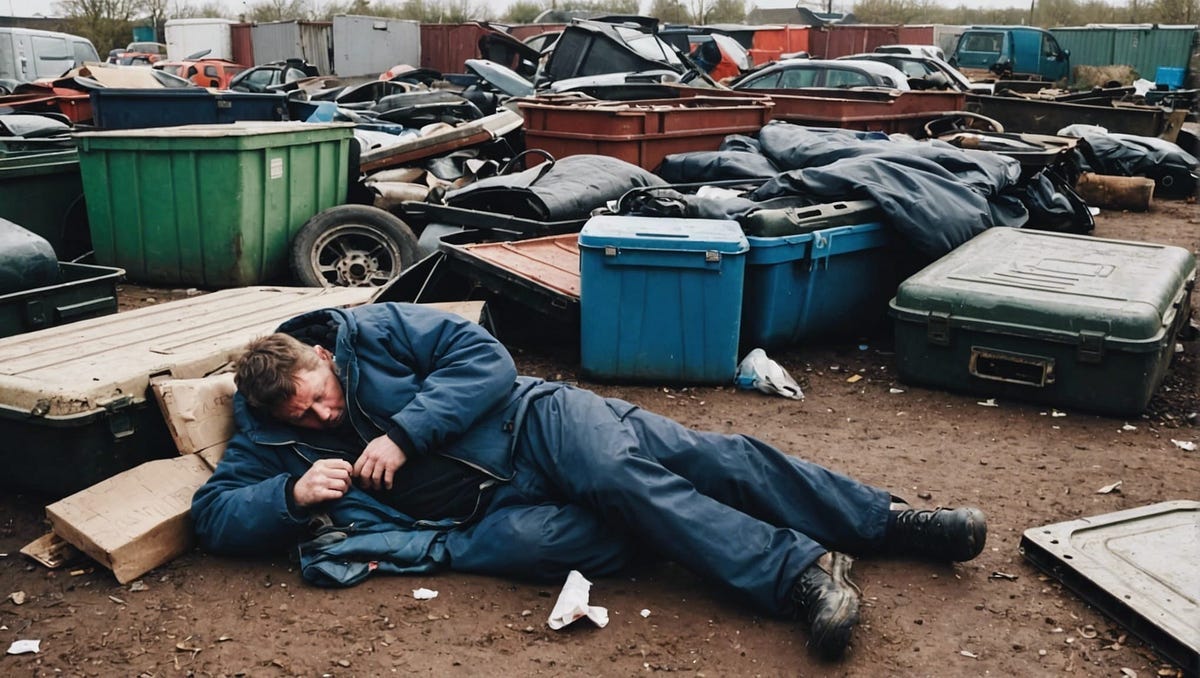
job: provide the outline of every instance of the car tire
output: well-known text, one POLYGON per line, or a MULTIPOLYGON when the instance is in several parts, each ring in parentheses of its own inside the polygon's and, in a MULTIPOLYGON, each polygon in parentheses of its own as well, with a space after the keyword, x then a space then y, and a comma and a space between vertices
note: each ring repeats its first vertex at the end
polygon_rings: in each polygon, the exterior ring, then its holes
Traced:
POLYGON ((340 205, 325 210, 315 215, 304 224, 294 237, 290 250, 290 266, 294 279, 307 287, 381 287, 397 277, 416 260, 417 240, 412 231, 403 221, 388 212, 371 206, 357 205, 340 205))

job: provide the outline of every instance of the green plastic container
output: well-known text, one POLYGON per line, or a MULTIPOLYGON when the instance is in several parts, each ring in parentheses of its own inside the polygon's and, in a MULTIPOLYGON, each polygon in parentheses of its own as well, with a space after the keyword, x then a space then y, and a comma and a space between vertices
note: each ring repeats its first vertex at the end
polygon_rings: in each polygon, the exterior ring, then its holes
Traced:
POLYGON ((82 133, 75 135, 96 263, 124 268, 130 281, 161 285, 217 288, 245 286, 284 280, 288 271, 288 250, 292 237, 312 215, 345 201, 352 125, 343 123, 317 124, 261 121, 82 133))
POLYGON ((903 282, 890 305, 895 322, 895 348, 899 377, 907 382, 996 397, 1018 399, 1118 416, 1135 415, 1143 411, 1168 370, 1179 330, 1187 321, 1196 273, 1196 259, 1182 247, 999 227, 986 231, 903 282))
POLYGON ((90 249, 79 162, 74 148, 42 152, 5 154, 0 155, 0 217, 15 223, 47 240, 60 260, 71 260, 90 249))

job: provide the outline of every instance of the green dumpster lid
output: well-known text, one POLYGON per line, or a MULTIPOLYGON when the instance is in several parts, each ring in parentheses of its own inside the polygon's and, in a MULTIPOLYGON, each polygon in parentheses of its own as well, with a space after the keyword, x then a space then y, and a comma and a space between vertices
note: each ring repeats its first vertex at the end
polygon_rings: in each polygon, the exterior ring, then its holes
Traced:
POLYGON ((984 232, 903 282, 891 304, 898 317, 909 319, 944 313, 952 325, 979 325, 1022 336, 1051 332, 1061 335, 1101 332, 1110 343, 1158 341, 1176 315, 1175 305, 1195 275, 1195 257, 1180 247, 996 226, 984 232))
POLYGON ((585 247, 604 247, 613 246, 617 248, 692 251, 716 251, 724 253, 742 253, 749 249, 748 242, 737 221, 704 219, 658 218, 602 215, 590 218, 579 234, 579 245, 585 247))
POLYGON ((351 123, 310 123, 295 121, 240 121, 235 123, 185 125, 168 127, 82 132, 72 135, 79 139, 130 138, 198 138, 257 136, 267 134, 280 134, 332 129, 352 129, 355 125, 351 123))

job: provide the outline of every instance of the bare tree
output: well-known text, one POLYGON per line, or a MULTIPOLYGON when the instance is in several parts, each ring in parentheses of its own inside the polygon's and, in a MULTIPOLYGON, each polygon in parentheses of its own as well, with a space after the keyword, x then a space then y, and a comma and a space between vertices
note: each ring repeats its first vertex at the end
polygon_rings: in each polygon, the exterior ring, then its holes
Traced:
POLYGON ((167 10, 166 17, 171 18, 218 18, 226 16, 228 12, 219 0, 211 0, 202 4, 195 5, 184 0, 172 0, 167 10))
POLYGON ((312 20, 316 15, 310 0, 262 0, 249 6, 248 18, 253 21, 266 22, 288 20, 312 20))
POLYGON ((532 23, 536 17, 547 9, 548 4, 544 2, 540 2, 536 0, 518 0, 510 5, 503 17, 504 21, 516 24, 532 23))
POLYGON ((746 13, 746 3, 742 0, 714 0, 711 7, 706 23, 739 23, 745 20, 746 13))
POLYGON ((88 37, 102 54, 112 49, 125 46, 131 39, 133 20, 138 11, 138 0, 60 0, 56 5, 56 9, 66 20, 71 32, 88 37))
POLYGON ((689 17, 687 8, 678 0, 654 0, 649 10, 649 15, 657 19, 661 22, 679 24, 688 23, 689 17))

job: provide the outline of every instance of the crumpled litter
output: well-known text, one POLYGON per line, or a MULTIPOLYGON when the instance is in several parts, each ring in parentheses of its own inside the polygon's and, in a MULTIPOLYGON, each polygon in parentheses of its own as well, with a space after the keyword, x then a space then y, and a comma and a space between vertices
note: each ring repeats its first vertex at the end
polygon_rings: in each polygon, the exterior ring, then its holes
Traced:
POLYGON ((1190 441, 1186 441, 1171 439, 1171 442, 1177 447, 1186 451, 1195 451, 1197 448, 1197 443, 1190 441))
POLYGON ((768 394, 777 394, 791 399, 800 400, 804 399, 804 395, 799 385, 783 367, 768 357, 763 349, 755 348, 748 353, 738 366, 734 381, 740 389, 755 389, 768 394))
POLYGON ((558 630, 583 617, 590 619, 596 626, 602 628, 606 626, 609 620, 607 608, 589 605, 589 592, 592 584, 578 570, 571 570, 547 621, 548 626, 553 630, 558 630))
POLYGON ((40 652, 40 640, 14 640, 7 651, 7 654, 13 655, 29 653, 36 653, 40 652))
POLYGON ((427 600, 435 598, 438 596, 438 591, 432 590, 425 588, 413 589, 413 597, 418 600, 427 600))

